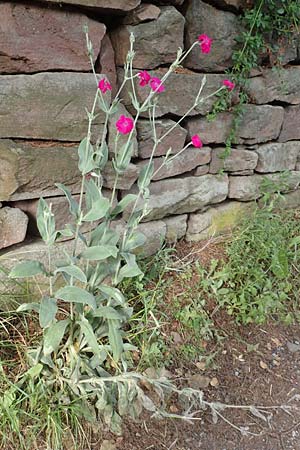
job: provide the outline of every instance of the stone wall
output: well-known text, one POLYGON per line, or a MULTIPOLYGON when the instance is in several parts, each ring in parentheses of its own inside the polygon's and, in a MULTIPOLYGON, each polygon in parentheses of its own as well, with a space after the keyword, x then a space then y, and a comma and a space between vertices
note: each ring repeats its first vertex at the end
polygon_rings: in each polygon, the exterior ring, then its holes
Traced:
MULTIPOLYGON (((85 107, 90 108, 95 91, 95 81, 90 71, 83 30, 87 24, 94 51, 93 57, 96 71, 107 75, 115 91, 129 44, 129 36, 132 31, 136 38, 134 69, 146 69, 160 78, 167 65, 173 61, 178 47, 187 47, 203 32, 214 38, 210 55, 201 55, 199 47, 193 50, 182 68, 170 76, 157 108, 157 134, 162 135, 192 104, 203 74, 207 74, 205 93, 213 92, 224 79, 224 71, 232 66, 232 53, 236 45, 235 37, 241 32, 238 17, 245 2, 238 0, 153 0, 153 4, 139 0, 27 0, 21 1, 2 1, 0 5, 0 162, 0 247, 2 254, 15 248, 13 244, 20 244, 25 253, 40 251, 36 221, 37 200, 41 195, 52 203, 59 228, 70 221, 67 205, 54 183, 63 182, 75 195, 80 189, 80 176, 77 169, 77 144, 85 136, 87 125, 85 107)), ((199 134, 205 145, 202 149, 190 148, 157 174, 151 185, 150 212, 140 227, 148 238, 148 244, 142 251, 149 254, 155 252, 163 240, 172 242, 185 236, 188 241, 198 240, 230 229, 236 221, 262 194, 262 187, 266 180, 281 185, 287 200, 286 204, 296 208, 300 203, 300 44, 295 40, 278 49, 285 66, 278 71, 265 67, 253 73, 247 88, 251 103, 247 105, 237 132, 237 142, 228 158, 223 158, 225 143, 233 123, 231 112, 221 113, 210 123, 205 116, 211 109, 214 98, 190 114, 158 148, 154 160, 155 167, 159 166, 168 149, 176 154, 194 134, 199 134)), ((152 148, 151 134, 147 120, 142 118, 138 121, 135 142, 136 154, 127 172, 118 182, 119 198, 125 192, 134 192, 139 172, 149 157, 152 148)), ((104 175, 107 196, 113 184, 109 166, 104 175)), ((102 133, 104 117, 99 115, 94 126, 95 132, 102 133)), ((125 94, 123 107, 126 114, 133 113, 125 94)), ((114 133, 111 125, 108 145, 112 149, 114 133)), ((122 228, 128 211, 115 224, 122 228)), ((139 88, 138 95, 141 100, 146 92, 139 88)))

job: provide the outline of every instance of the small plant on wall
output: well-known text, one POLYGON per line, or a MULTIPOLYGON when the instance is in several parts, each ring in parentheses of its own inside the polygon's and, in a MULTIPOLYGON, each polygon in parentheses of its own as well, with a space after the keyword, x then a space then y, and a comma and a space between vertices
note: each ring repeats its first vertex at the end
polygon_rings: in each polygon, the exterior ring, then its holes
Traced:
MULTIPOLYGON (((95 96, 91 110, 87 111, 88 119, 87 134, 78 147, 78 167, 82 175, 79 199, 75 199, 64 184, 56 185, 66 196, 74 221, 61 230, 57 230, 51 205, 41 198, 39 202, 37 224, 47 250, 47 265, 37 260, 20 262, 10 273, 10 277, 18 279, 39 276, 48 279, 48 289, 43 293, 39 302, 21 305, 19 311, 33 311, 38 317, 43 334, 39 343, 28 351, 29 370, 22 377, 19 386, 25 393, 28 386, 43 386, 42 395, 47 391, 53 393, 54 408, 62 404, 65 412, 69 405, 79 404, 77 414, 81 411, 82 416, 91 420, 99 416, 113 432, 120 433, 123 415, 138 416, 143 407, 155 413, 158 409, 139 385, 142 375, 132 371, 132 352, 136 350, 128 336, 128 322, 132 314, 132 309, 128 304, 121 287, 122 280, 143 275, 136 260, 135 251, 144 245, 146 239, 138 229, 138 225, 148 212, 149 187, 151 180, 161 168, 154 169, 153 159, 157 147, 192 110, 212 96, 225 90, 232 90, 235 84, 225 79, 216 92, 205 95, 205 75, 203 78, 194 102, 183 117, 158 138, 156 132, 156 106, 162 93, 166 88, 165 83, 173 71, 177 68, 196 45, 203 54, 210 53, 212 40, 205 34, 199 36, 190 49, 185 52, 179 48, 175 61, 160 79, 143 70, 133 73, 134 35, 130 38, 131 45, 124 67, 124 79, 115 97, 111 100, 112 87, 106 78, 95 73, 95 96), (147 112, 153 135, 153 147, 149 162, 139 173, 137 193, 124 196, 121 200, 117 198, 118 180, 128 168, 134 152, 132 138, 141 112, 147 112), (117 114, 121 101, 120 97, 124 89, 128 90, 135 113, 135 119, 121 113, 115 123, 116 133, 113 157, 110 162, 106 133, 111 116, 117 114), (107 164, 112 164, 115 176, 111 197, 107 199, 103 194, 102 172, 107 164), (73 250, 58 261, 54 257, 54 248, 61 237, 73 238, 73 250), (92 127, 99 110, 105 113, 104 130, 99 139, 93 142, 92 127), (128 213, 128 219, 124 228, 118 230, 114 222, 125 209, 128 213), (141 103, 138 99, 136 85, 147 91, 146 99, 141 103), (90 223, 90 233, 82 233, 82 225, 90 223)), ((162 166, 169 164, 173 159, 193 146, 200 149, 202 145, 201 137, 195 134, 179 153, 172 155, 172 148, 166 154, 162 166)), ((149 380, 162 399, 165 386, 171 388, 165 379, 149 380)), ((202 402, 202 394, 189 391, 185 395, 197 398, 197 402, 202 402)), ((11 397, 11 402, 22 402, 16 389, 11 397)), ((87 48, 92 61, 92 46, 87 33, 87 48)), ((48 444, 59 449, 59 436, 55 441, 48 444)))

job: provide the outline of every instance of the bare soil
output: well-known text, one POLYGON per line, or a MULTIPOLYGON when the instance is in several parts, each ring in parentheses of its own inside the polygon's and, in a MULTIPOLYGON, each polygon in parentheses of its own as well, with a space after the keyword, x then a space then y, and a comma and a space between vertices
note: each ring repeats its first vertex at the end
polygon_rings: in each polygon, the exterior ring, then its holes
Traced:
MULTIPOLYGON (((196 374, 210 377, 212 385, 204 389, 205 399, 233 405, 250 405, 274 407, 278 409, 270 409, 270 416, 267 422, 242 409, 236 408, 222 412, 225 419, 219 419, 217 424, 213 423, 210 411, 201 411, 196 415, 197 419, 191 424, 177 419, 159 420, 146 415, 138 421, 127 420, 124 425, 122 437, 117 438, 109 434, 105 434, 104 439, 108 439, 120 450, 270 450, 300 450, 300 325, 285 326, 272 320, 262 326, 251 324, 247 326, 239 326, 223 312, 218 312, 214 318, 214 322, 225 337, 217 346, 218 350, 211 366, 207 369, 200 364, 190 363, 180 364, 180 360, 169 370, 181 386, 196 374), (245 428, 249 432, 245 436, 234 427, 245 428), (289 405, 293 409, 283 410, 281 405, 289 405)), ((177 256, 182 260, 198 259, 203 265, 209 265, 211 259, 224 258, 224 248, 222 243, 213 243, 190 245, 181 243, 177 249, 177 256)), ((182 285, 176 284, 176 276, 169 274, 175 279, 170 288, 171 298, 175 291, 182 289, 182 285)), ((170 412, 180 411, 180 405, 174 402, 169 405, 170 412)), ((208 343, 207 353, 216 351, 216 343, 208 343)), ((98 449, 101 442, 97 438, 93 449, 98 449)))

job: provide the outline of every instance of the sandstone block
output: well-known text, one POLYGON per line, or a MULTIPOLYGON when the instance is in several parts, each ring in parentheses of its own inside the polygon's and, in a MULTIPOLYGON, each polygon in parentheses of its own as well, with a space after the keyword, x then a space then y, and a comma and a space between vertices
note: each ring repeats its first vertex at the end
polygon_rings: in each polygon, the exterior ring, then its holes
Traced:
POLYGON ((258 160, 258 156, 255 152, 243 149, 231 149, 229 156, 224 156, 225 148, 216 148, 212 150, 212 157, 209 172, 214 174, 220 172, 220 170, 224 170, 230 172, 234 172, 247 171, 255 169, 258 160))
POLYGON ((136 250, 136 254, 145 256, 149 256, 153 255, 158 252, 161 248, 165 240, 166 234, 166 224, 162 221, 154 221, 152 222, 142 223, 138 226, 137 230, 142 233, 146 237, 146 241, 144 245, 136 250))
POLYGON ((287 193, 281 198, 279 202, 279 206, 280 208, 289 209, 295 210, 300 208, 300 190, 299 188, 291 192, 287 193))
MULTIPOLYGON (((96 83, 92 74, 64 72, 55 73, 46 72, 32 75, 8 75, 0 76, 1 108, 0 136, 4 138, 25 138, 70 141, 79 141, 87 134, 87 116, 84 108, 91 110, 96 92, 96 83)), ((97 135, 103 131, 104 113, 98 110, 99 114, 94 123, 97 135)))
POLYGON ((188 136, 190 137, 198 133, 203 143, 208 144, 224 143, 228 137, 233 126, 233 117, 229 112, 225 112, 217 115, 215 120, 210 121, 205 118, 201 117, 197 117, 188 119, 187 124, 188 136))
MULTIPOLYGON (((163 140, 157 147, 155 151, 155 156, 161 156, 166 154, 169 149, 171 149, 171 154, 178 153, 184 146, 186 138, 187 132, 184 128, 179 125, 177 125, 163 140)), ((138 154, 139 158, 150 158, 154 145, 152 128, 148 120, 138 120, 137 125, 138 147, 139 147, 138 154)), ((167 119, 159 119, 155 121, 157 138, 162 138, 163 135, 175 125, 174 121, 167 119)))
POLYGON ((240 176, 233 176, 229 177, 229 198, 244 201, 248 201, 257 199, 261 197, 267 189, 269 191, 280 191, 284 193, 297 189, 300 183, 300 172, 296 171, 292 171, 288 174, 280 174, 280 173, 264 175, 240 176), (266 189, 266 182, 268 183, 268 187, 266 189))
POLYGON ((211 0, 211 3, 216 6, 222 9, 226 9, 235 11, 245 6, 245 2, 242 0, 211 0))
POLYGON ((28 216, 20 210, 16 208, 5 207, 0 209, 0 249, 2 249, 23 241, 26 235, 28 220, 28 216))
POLYGON ((263 71, 261 76, 255 77, 250 79, 248 84, 246 90, 251 99, 251 101, 257 104, 263 104, 275 101, 280 101, 292 104, 300 104, 300 67, 296 66, 292 67, 275 71, 271 69, 267 69, 263 71))
MULTIPOLYGON (((65 196, 55 197, 47 198, 47 203, 52 205, 50 206, 55 218, 56 229, 61 230, 65 228, 67 224, 71 224, 75 225, 73 216, 69 210, 69 204, 65 196)), ((22 200, 10 203, 15 207, 26 213, 29 219, 28 228, 30 235, 39 236, 39 233, 37 225, 37 210, 39 199, 33 199, 31 200, 22 200)), ((83 222, 81 226, 81 232, 85 233, 94 228, 101 221, 96 221, 94 222, 83 222)), ((109 199, 111 198, 111 191, 103 189, 102 194, 109 199)), ((74 195, 74 199, 79 203, 79 195, 74 195)), ((83 198, 83 208, 85 212, 85 201, 83 198)), ((68 237, 63 237, 62 239, 71 239, 68 237)), ((115 200, 114 204, 116 204, 115 200)))
POLYGON ((187 228, 187 222, 188 216, 189 215, 186 214, 182 215, 172 216, 164 219, 164 223, 166 224, 166 234, 165 238, 167 243, 174 243, 185 236, 187 228))
POLYGON ((161 12, 160 8, 152 4, 146 3, 140 5, 132 11, 126 15, 124 19, 123 20, 123 24, 126 25, 136 25, 142 22, 159 19, 158 18, 161 12))
POLYGON ((39 0, 45 3, 56 4, 61 5, 61 4, 77 6, 96 10, 96 11, 108 13, 108 12, 115 13, 124 13, 131 10, 135 8, 140 4, 141 0, 39 0))
MULTIPOLYGON (((155 181, 176 176, 177 175, 189 172, 195 168, 195 167, 209 163, 211 158, 211 148, 206 147, 199 149, 189 148, 169 162, 168 162, 162 166, 165 157, 153 158, 154 168, 154 175, 152 179, 155 181)), ((148 164, 148 160, 144 160, 137 163, 138 168, 142 168, 144 166, 148 164)))
MULTIPOLYGON (((135 164, 130 163, 126 171, 120 175, 119 175, 116 187, 118 189, 125 190, 129 190, 138 178, 139 173, 139 169, 135 164)), ((102 174, 103 178, 103 186, 107 188, 112 189, 114 185, 115 179, 115 171, 111 163, 108 163, 105 168, 102 174)))
MULTIPOLYGON (((160 219, 169 215, 182 214, 199 210, 208 205, 221 202, 227 197, 228 191, 228 177, 225 175, 220 176, 210 175, 205 175, 200 177, 189 177, 163 180, 154 182, 150 185, 150 198, 148 202, 148 208, 150 212, 144 220, 148 221, 160 219)), ((124 218, 128 217, 130 210, 124 211, 124 218)), ((130 192, 137 193, 137 188, 134 186, 130 192)))
POLYGON ((135 46, 134 44, 135 57, 133 61, 133 67, 141 69, 149 69, 157 67, 163 64, 172 63, 176 57, 178 47, 183 47, 184 18, 173 6, 161 7, 161 12, 157 20, 144 23, 140 23, 136 25, 122 25, 111 33, 112 42, 115 52, 117 66, 123 66, 128 52, 130 48, 130 34, 133 33, 135 37, 135 46))
POLYGON ((41 196, 47 197, 61 194, 54 184, 63 182, 73 193, 80 192, 80 175, 77 165, 78 156, 77 151, 77 147, 42 143, 35 145, 26 142, 22 143, 16 143, 10 140, 0 140, 0 200, 5 201, 38 198, 41 196))
MULTIPOLYGON (((165 240, 166 232, 166 225, 164 221, 150 221, 152 222, 140 223, 137 227, 137 231, 142 233, 146 237, 146 241, 144 245, 137 248, 134 251, 135 254, 143 256, 150 256, 154 254, 159 251, 163 244, 165 240)), ((126 224, 125 219, 120 219, 112 222, 112 227, 122 236, 125 230, 126 224)))
POLYGON ((285 142, 291 140, 296 140, 296 139, 300 140, 300 105, 295 106, 290 106, 284 109, 284 119, 282 128, 280 133, 279 140, 281 142, 285 142))
POLYGON ((87 54, 85 38, 83 29, 84 25, 88 26, 90 40, 92 41, 95 61, 99 54, 101 42, 104 36, 106 28, 104 24, 91 19, 83 14, 72 11, 53 9, 32 5, 19 4, 8 2, 1 2, 0 7, 1 22, 0 27, 0 74, 27 73, 54 70, 90 71, 90 63, 87 54))
POLYGON ((115 95, 117 91, 117 75, 115 63, 115 57, 114 52, 111 41, 108 34, 105 35, 101 42, 100 56, 96 63, 95 68, 96 72, 106 74, 107 77, 112 86, 113 95, 115 95))
POLYGON ((209 165, 207 165, 209 164, 197 167, 194 173, 194 176, 201 176, 209 173, 209 165))
POLYGON ((288 170, 295 170, 297 159, 300 154, 300 142, 292 141, 293 142, 281 143, 272 143, 259 146, 255 151, 258 155, 258 162, 257 166, 255 170, 258 172, 276 172, 288 170))
POLYGON ((194 213, 190 214, 188 222, 188 227, 186 237, 186 241, 198 241, 217 236, 222 234, 231 232, 245 214, 248 214, 254 206, 254 202, 248 203, 244 203, 233 201, 229 201, 211 208, 210 208, 204 212, 194 213))
MULTIPOLYGON (((284 114, 284 108, 278 106, 262 105, 256 105, 248 104, 244 106, 244 111, 241 120, 241 122, 236 131, 236 143, 242 143, 250 145, 277 139, 279 135, 282 126, 284 114)), ((193 118, 188 120, 187 125, 189 137, 197 132, 205 144, 218 143, 225 143, 233 126, 233 117, 231 113, 226 112, 217 115, 216 120, 210 121, 204 118, 193 118)))
POLYGON ((184 0, 152 0, 153 2, 154 3, 160 5, 172 5, 179 6, 183 4, 184 0))
POLYGON ((270 62, 273 67, 280 61, 280 66, 284 66, 290 62, 297 63, 299 62, 300 55, 299 54, 299 43, 300 45, 299 35, 295 29, 294 35, 286 34, 288 35, 282 35, 276 40, 272 39, 272 52, 270 55, 270 62))
POLYGON ((219 72, 224 70, 232 65, 232 54, 237 45, 235 39, 241 32, 241 26, 237 16, 229 12, 222 11, 200 0, 189 0, 187 8, 186 19, 186 30, 185 48, 190 47, 200 34, 206 34, 213 39, 211 53, 207 54, 202 54, 200 49, 197 45, 188 56, 184 63, 185 66, 193 69, 208 71, 215 71, 219 72))
MULTIPOLYGON (((193 105, 201 85, 204 74, 196 73, 187 70, 183 72, 176 72, 171 74, 164 84, 165 88, 164 92, 157 94, 158 103, 156 109, 156 117, 160 117, 167 114, 173 114, 180 117, 184 115, 193 105)), ((225 75, 211 74, 207 74, 205 86, 203 90, 203 96, 208 96, 217 90, 221 85, 225 75)), ((213 96, 188 113, 190 117, 199 114, 205 115, 209 112, 217 97, 213 96)), ((149 94, 149 87, 140 87, 136 80, 136 89, 139 102, 143 102, 149 94)), ((125 90, 122 94, 125 106, 133 115, 135 111, 131 104, 128 94, 125 90)), ((161 69, 148 72, 153 77, 162 78, 167 70, 161 69)), ((118 70, 119 84, 123 77, 123 69, 118 70)), ((142 112, 140 117, 148 117, 148 112, 142 112)), ((138 72, 134 70, 134 75, 138 72)))

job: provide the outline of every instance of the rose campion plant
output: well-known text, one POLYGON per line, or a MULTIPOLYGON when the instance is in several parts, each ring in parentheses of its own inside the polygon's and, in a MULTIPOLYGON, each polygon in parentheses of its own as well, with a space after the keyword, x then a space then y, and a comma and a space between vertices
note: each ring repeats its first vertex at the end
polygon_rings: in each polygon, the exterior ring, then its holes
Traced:
MULTIPOLYGON (((137 349, 131 344, 129 321, 133 311, 126 298, 122 288, 123 280, 143 275, 136 259, 136 249, 144 246, 145 238, 137 226, 147 214, 151 180, 157 171, 191 147, 201 148, 203 144, 197 133, 175 156, 168 150, 161 165, 155 172, 153 160, 158 146, 190 113, 207 99, 224 89, 231 88, 227 79, 215 93, 203 95, 206 79, 204 75, 194 101, 182 117, 158 138, 156 134, 155 104, 162 98, 159 94, 167 89, 167 79, 182 63, 191 50, 200 43, 202 53, 209 53, 212 41, 207 35, 201 35, 186 52, 179 48, 175 61, 161 78, 153 77, 146 71, 133 72, 134 36, 130 37, 130 50, 127 56, 124 69, 124 78, 114 99, 110 99, 112 88, 107 78, 101 78, 94 72, 92 43, 86 34, 87 46, 96 83, 94 101, 88 113, 88 125, 87 134, 78 147, 78 168, 82 175, 79 198, 73 196, 68 187, 59 183, 58 187, 66 197, 74 221, 58 231, 50 204, 41 198, 38 205, 37 224, 47 252, 46 262, 35 260, 20 262, 10 273, 10 278, 23 278, 41 276, 48 280, 48 287, 39 302, 21 305, 18 311, 33 311, 38 314, 43 333, 39 345, 30 350, 29 360, 36 377, 29 382, 41 382, 55 391, 55 399, 68 405, 75 401, 87 402, 95 417, 101 417, 114 432, 120 432, 123 414, 135 415, 143 406, 153 412, 159 410, 138 384, 143 375, 128 369, 132 363, 131 353, 137 349), (118 180, 128 169, 134 150, 132 136, 141 113, 146 111, 149 115, 153 139, 153 146, 149 161, 139 173, 136 192, 118 196, 118 180), (111 161, 106 140, 111 119, 118 112, 121 101, 120 96, 124 89, 128 90, 135 110, 134 119, 121 114, 115 124, 117 132, 125 136, 125 142, 117 135, 114 152, 111 161), (72 250, 57 261, 53 260, 54 248, 62 237, 73 238, 72 250), (115 174, 114 185, 109 199, 103 192, 103 171, 107 165, 115 174), (104 129, 99 137, 92 137, 92 126, 100 110, 105 116, 104 129), (113 225, 126 209, 128 220, 120 230, 113 225), (148 89, 144 102, 138 102, 137 86, 148 89), (82 227, 89 224, 90 232, 83 234, 82 227)), ((159 386, 161 395, 165 386, 160 380, 149 380, 154 385, 159 386)))

